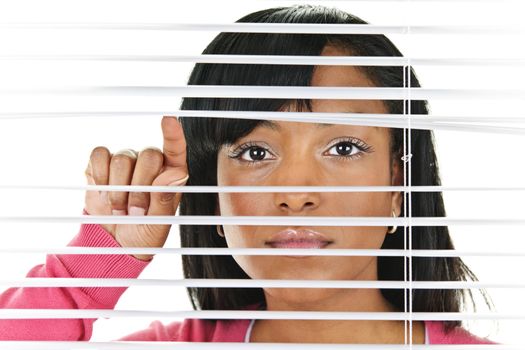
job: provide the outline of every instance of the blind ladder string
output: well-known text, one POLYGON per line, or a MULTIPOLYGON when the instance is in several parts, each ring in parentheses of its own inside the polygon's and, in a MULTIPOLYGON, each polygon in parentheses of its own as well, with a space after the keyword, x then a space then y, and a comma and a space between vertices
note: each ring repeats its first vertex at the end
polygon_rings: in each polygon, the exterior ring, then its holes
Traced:
MULTIPOLYGON (((402 156, 403 164, 403 187, 407 189, 407 181, 406 177, 407 171, 406 159, 407 151, 407 142, 406 133, 407 129, 405 127, 403 130, 403 158, 402 156)), ((406 189, 403 193, 404 200, 403 201, 404 214, 406 218, 407 208, 407 194, 406 189)), ((404 251, 407 252, 406 239, 407 231, 406 225, 404 225, 403 230, 403 237, 404 251)), ((405 318, 404 323, 404 341, 406 346, 408 341, 407 328, 407 321, 405 318)), ((405 258, 403 259, 404 265, 403 263, 404 280, 406 283, 407 279, 407 259, 405 258)), ((407 68, 406 64, 403 68, 403 88, 406 89, 406 76, 407 68)), ((405 287, 404 292, 404 313, 407 314, 407 291, 405 287)), ((406 119, 406 97, 403 101, 403 114, 406 119)))
MULTIPOLYGON (((411 175, 412 165, 411 160, 412 156, 411 149, 411 97, 410 93, 411 89, 411 68, 410 59, 409 57, 408 68, 408 102, 407 106, 408 110, 408 141, 407 148, 409 153, 407 157, 408 165, 408 188, 409 192, 408 201, 408 235, 409 237, 408 242, 409 246, 407 258, 409 266, 408 270, 409 278, 409 288, 408 286, 409 294, 409 341, 410 339, 409 348, 412 350, 413 342, 413 325, 412 314, 413 310, 412 289, 412 283, 413 279, 412 272, 412 223, 411 219, 412 207, 411 175)), ((410 25, 407 30, 410 31, 410 25)))
MULTIPOLYGON (((409 248, 407 257, 409 266, 408 270, 409 278, 408 286, 409 294, 409 349, 412 350, 413 344, 413 323, 412 314, 413 310, 412 289, 412 243, 412 223, 411 219, 412 207, 412 193, 411 189, 412 183, 411 179, 412 165, 411 160, 412 156, 411 149, 411 96, 411 54, 407 59, 407 71, 408 69, 407 79, 408 91, 407 89, 408 99, 407 108, 408 116, 407 114, 408 122, 408 132, 407 136, 408 140, 407 146, 408 178, 408 189, 409 193, 408 198, 408 234, 409 238, 408 240, 409 248)), ((409 53, 410 51, 411 35, 411 24, 410 13, 412 2, 408 0, 407 5, 408 5, 407 14, 407 38, 409 53)))
MULTIPOLYGON (((403 187, 406 188, 407 186, 406 174, 407 170, 406 161, 406 156, 407 152, 406 145, 406 128, 403 128, 403 158, 402 156, 403 164, 403 187)), ((403 207, 405 218, 407 211, 407 193, 405 190, 403 193, 403 207)), ((403 267, 404 281, 406 284, 407 278, 407 259, 403 258, 403 267)), ((407 67, 406 63, 403 67, 402 77, 403 81, 403 89, 406 89, 406 73, 407 67)), ((405 346, 408 342, 407 327, 407 321, 405 318, 404 323, 404 342, 405 346)), ((403 231, 403 244, 405 253, 407 252, 406 239, 406 227, 404 224, 403 231)), ((404 313, 406 316, 407 310, 407 291, 404 287, 404 313)), ((406 97, 403 100, 403 117, 406 118, 406 97)))
POLYGON ((412 314, 413 310, 412 275, 412 196, 412 114, 412 97, 411 93, 412 85, 411 81, 412 65, 410 60, 412 55, 411 44, 411 32, 410 28, 411 22, 411 8, 412 4, 411 0, 408 0, 406 4, 407 6, 406 14, 407 26, 407 43, 410 54, 407 58, 407 84, 408 90, 406 90, 408 97, 407 110, 407 122, 408 126, 407 141, 406 161, 408 166, 408 226, 404 227, 408 229, 408 250, 406 260, 408 260, 408 293, 410 302, 409 307, 408 319, 409 327, 409 344, 408 348, 412 350, 413 325, 412 314))
MULTIPOLYGON (((408 193, 404 190, 404 208, 405 218, 411 217, 411 207, 409 202, 411 198, 411 180, 410 176, 411 170, 411 153, 410 136, 411 132, 410 107, 410 77, 411 69, 410 61, 407 59, 407 64, 403 66, 403 86, 404 90, 403 113, 407 121, 407 128, 403 129, 403 164, 404 174, 403 179, 405 189, 408 181, 408 193)), ((404 243, 404 248, 407 254, 404 260, 404 281, 409 283, 408 294, 408 313, 409 319, 404 320, 404 326, 405 346, 407 343, 412 350, 412 316, 411 269, 411 242, 410 220, 408 224, 409 247, 407 252, 407 225, 404 225, 403 231, 404 243), (409 268, 407 277, 407 259, 409 268)), ((407 0, 405 12, 407 24, 407 41, 410 33, 409 27, 410 23, 409 13, 410 5, 410 0, 407 0)), ((404 312, 407 313, 407 290, 405 287, 404 292, 404 312)))

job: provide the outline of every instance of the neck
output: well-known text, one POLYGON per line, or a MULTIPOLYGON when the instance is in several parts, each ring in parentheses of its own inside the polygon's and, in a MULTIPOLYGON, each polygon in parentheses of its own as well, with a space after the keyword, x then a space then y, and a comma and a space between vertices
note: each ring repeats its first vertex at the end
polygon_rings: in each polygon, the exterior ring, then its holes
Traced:
MULTIPOLYGON (((319 343, 366 344, 402 344, 410 342, 408 328, 405 336, 405 321, 386 320, 256 320, 251 333, 250 342, 319 343)), ((361 289, 353 289, 351 293, 338 293, 338 297, 331 296, 329 304, 318 303, 307 305, 301 305, 296 303, 276 302, 271 298, 267 299, 267 310, 272 311, 337 311, 360 312, 393 312, 397 311, 383 298, 379 290, 361 289), (362 301, 359 303, 343 303, 344 307, 339 306, 339 299, 348 299, 362 301), (374 299, 379 299, 381 303, 362 303, 364 299, 370 302, 374 299), (363 298, 364 294, 368 298, 363 298)), ((424 344, 424 323, 413 321, 412 344, 424 344)))
MULTIPOLYGON (((409 343, 410 337, 409 326, 408 322, 405 333, 405 321, 390 320, 271 320, 256 320, 251 333, 250 342, 282 342, 305 343, 333 343, 356 344, 402 344, 409 343)), ((333 289, 311 288, 276 289, 269 288, 264 291, 268 311, 297 311, 372 312, 400 312, 386 300, 379 289, 333 289)), ((424 323, 420 321, 413 321, 412 344, 424 344, 425 338, 425 330, 424 323)), ((373 263, 368 273, 361 274, 357 280, 377 280, 373 263)))

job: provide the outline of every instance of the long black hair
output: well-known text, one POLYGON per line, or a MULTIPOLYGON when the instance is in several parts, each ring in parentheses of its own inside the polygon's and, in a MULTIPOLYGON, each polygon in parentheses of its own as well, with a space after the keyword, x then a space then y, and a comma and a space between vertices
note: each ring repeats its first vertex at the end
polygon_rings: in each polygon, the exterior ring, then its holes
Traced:
MULTIPOLYGON (((304 55, 319 56, 326 45, 332 45, 354 56, 403 56, 392 42, 383 35, 236 33, 221 33, 204 49, 203 54, 276 55, 304 55)), ((232 143, 251 132, 262 120, 181 117, 181 122, 187 142, 187 158, 190 176, 187 185, 217 185, 217 153, 222 145, 232 143)), ((310 86, 314 66, 302 65, 254 64, 199 64, 194 66, 188 85, 310 86)), ((273 8, 256 12, 241 18, 236 22, 271 23, 309 23, 368 24, 359 18, 337 9, 321 6, 297 5, 297 6, 273 8)), ((194 309, 211 310, 237 310, 256 303, 266 304, 262 288, 187 288, 194 309)), ((234 98, 184 98, 180 109, 194 110, 277 111, 292 103, 311 111, 310 100, 234 98)), ((411 185, 441 185, 432 132, 428 130, 411 130, 411 185)), ((477 281, 476 276, 459 257, 412 257, 412 280, 417 281, 477 281)), ((226 279, 250 279, 231 256, 185 255, 182 259, 185 278, 226 279)), ((411 298, 413 312, 460 312, 469 297, 476 308, 470 289, 414 289, 411 298)), ((413 70, 409 70, 398 66, 358 66, 377 87, 403 87, 409 79, 412 87, 421 87, 413 70)), ((192 225, 180 225, 181 245, 185 247, 227 247, 226 241, 217 234, 216 226, 192 225)), ((412 227, 412 249, 454 249, 447 226, 412 227)), ((438 192, 417 192, 411 194, 412 217, 446 217, 442 194, 438 192)), ((215 215, 218 202, 217 193, 184 193, 180 206, 180 215, 215 215)), ((383 257, 378 258, 378 279, 404 281, 404 257, 383 257)), ((383 296, 401 312, 410 301, 408 292, 403 289, 381 289, 383 296)), ((391 132, 391 162, 401 162, 405 129, 393 128, 391 132)), ((399 226, 395 234, 387 234, 381 249, 403 249, 409 243, 404 241, 404 228, 399 226)), ((401 114, 409 107, 401 100, 385 100, 389 113, 401 114)), ((427 101, 412 100, 410 106, 411 114, 428 114, 427 101)), ((444 321, 446 332, 462 325, 461 321, 444 321)), ((485 290, 481 290, 487 304, 491 307, 491 302, 485 290)))

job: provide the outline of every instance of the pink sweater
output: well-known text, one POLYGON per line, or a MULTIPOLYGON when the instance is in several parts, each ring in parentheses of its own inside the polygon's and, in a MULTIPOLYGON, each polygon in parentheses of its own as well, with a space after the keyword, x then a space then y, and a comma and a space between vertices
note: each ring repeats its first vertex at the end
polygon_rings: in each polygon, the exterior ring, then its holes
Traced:
MULTIPOLYGON (((0 308, 14 309, 18 308, 65 309, 113 309, 126 288, 105 287, 53 288, 42 288, 10 288, 0 295, 0 308)), ((47 255, 45 264, 36 266, 29 271, 26 277, 51 277, 110 278, 137 278, 149 262, 139 260, 129 255, 51 255, 47 255)), ((221 320, 216 322, 196 319, 187 319, 182 322, 175 322, 165 325, 158 321, 152 322, 148 328, 128 335, 118 340, 153 341, 222 342, 244 342, 251 320, 221 320)), ((35 340, 86 341, 91 338, 93 326, 96 319, 50 319, 16 320, 0 319, 0 340, 35 340)), ((427 339, 429 344, 497 344, 487 339, 478 337, 461 328, 455 330, 449 334, 444 334, 441 321, 425 321, 427 339)), ((120 247, 113 237, 99 225, 82 224, 80 231, 67 246, 99 247, 120 247)), ((258 306, 251 306, 247 309, 254 309, 258 306)))

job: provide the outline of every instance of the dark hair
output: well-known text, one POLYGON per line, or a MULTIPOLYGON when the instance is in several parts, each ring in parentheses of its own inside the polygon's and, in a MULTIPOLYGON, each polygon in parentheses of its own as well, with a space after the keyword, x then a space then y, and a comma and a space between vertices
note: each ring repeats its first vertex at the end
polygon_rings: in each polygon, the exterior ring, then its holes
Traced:
MULTIPOLYGON (((403 56, 392 42, 383 35, 298 34, 248 33, 221 33, 204 49, 203 54, 278 55, 307 55, 318 56, 328 43, 357 56, 403 56)), ((187 143, 187 158, 190 176, 187 185, 217 185, 217 152, 222 145, 232 143, 253 130, 262 120, 229 119, 198 117, 180 118, 187 143)), ((188 85, 234 85, 309 86, 315 66, 258 64, 199 64, 193 68, 188 85)), ((275 23, 317 23, 368 24, 363 20, 337 9, 320 6, 298 5, 263 10, 245 16, 236 22, 275 23)), ((194 308, 205 310, 242 309, 251 304, 266 302, 262 288, 187 288, 194 308)), ((234 98, 184 98, 180 109, 196 110, 276 111, 292 103, 311 111, 309 100, 234 98)), ((412 257, 412 280, 417 281, 478 281, 474 274, 459 257, 412 257)), ((433 133, 428 130, 411 130, 412 185, 441 185, 433 142, 433 133)), ((185 255, 182 259, 185 278, 228 279, 250 279, 231 256, 185 255)), ((476 308, 470 289, 412 289, 412 312, 460 312, 467 299, 467 292, 476 308)), ((226 241, 217 234, 216 226, 192 225, 180 225, 181 245, 185 247, 227 247, 226 241)), ((454 249, 447 226, 412 227, 412 249, 454 249)), ((442 194, 438 192, 416 192, 411 194, 412 217, 446 217, 442 194)), ((218 198, 217 193, 184 193, 180 206, 180 215, 215 215, 218 198)), ((365 72, 374 85, 380 87, 404 87, 403 74, 409 70, 397 66, 356 67, 365 72)), ((404 281, 404 257, 378 257, 378 279, 404 281)), ((403 154, 403 129, 394 127, 391 131, 391 162, 398 161, 403 154)), ((401 312, 409 302, 407 290, 407 304, 404 303, 405 289, 381 289, 383 296, 401 312)), ((395 234, 387 235, 381 249, 404 249, 403 228, 399 226, 395 234)), ((401 114, 408 106, 401 100, 386 100, 385 103, 390 113, 401 114)), ((427 101, 413 100, 410 106, 412 114, 428 114, 427 101)), ((444 321, 446 331, 462 325, 461 321, 444 321)), ((410 79, 412 87, 421 87, 412 69, 410 79)), ((486 302, 490 306, 486 290, 481 290, 486 302)))

